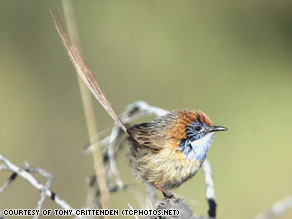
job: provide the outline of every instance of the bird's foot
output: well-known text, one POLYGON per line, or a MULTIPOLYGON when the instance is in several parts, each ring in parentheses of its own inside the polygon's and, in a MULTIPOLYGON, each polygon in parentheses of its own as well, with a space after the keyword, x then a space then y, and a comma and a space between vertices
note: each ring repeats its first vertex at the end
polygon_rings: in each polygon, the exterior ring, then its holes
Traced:
POLYGON ((155 185, 156 188, 160 190, 163 194, 165 198, 170 198, 168 199, 172 198, 176 198, 175 197, 171 192, 169 192, 159 185, 155 185))
POLYGON ((169 199, 174 198, 176 197, 170 192, 165 193, 163 192, 164 197, 169 199))

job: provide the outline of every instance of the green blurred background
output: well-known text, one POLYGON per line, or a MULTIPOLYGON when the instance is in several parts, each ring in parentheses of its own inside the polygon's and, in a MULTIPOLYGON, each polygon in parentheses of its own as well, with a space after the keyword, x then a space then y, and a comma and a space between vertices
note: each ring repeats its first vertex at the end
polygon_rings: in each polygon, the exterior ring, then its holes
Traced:
MULTIPOLYGON (((84 56, 98 79, 105 93, 118 113, 122 113, 127 104, 142 99, 153 105, 169 110, 182 108, 199 109, 207 113, 214 124, 228 127, 230 131, 216 135, 208 157, 212 165, 218 209, 218 217, 223 218, 249 218, 264 210, 280 199, 292 194, 292 124, 291 120, 292 100, 291 60, 292 38, 292 1, 246 1, 242 2, 222 1, 73 1, 84 56)), ((75 208, 81 208, 86 199, 85 178, 94 172, 91 157, 82 157, 80 153, 88 138, 75 71, 60 42, 48 10, 56 7, 63 18, 61 1, 6 1, 2 0, 0 10, 0 53, 1 91, 0 152, 15 164, 21 166, 27 161, 30 165, 44 168, 54 176, 52 189, 75 208)), ((40 194, 20 177, 1 196, 1 208, 35 208, 40 194)), ((174 192, 186 200, 197 214, 206 215, 207 207, 203 177, 202 171, 174 192)), ((117 162, 125 183, 134 183, 143 189, 142 182, 136 182, 124 155, 125 150, 117 162)), ((111 208, 127 208, 127 202, 138 208, 132 196, 122 192, 111 196, 111 208)), ((99 130, 103 130, 112 124, 112 120, 98 103, 93 101, 99 130)), ((60 208, 50 200, 46 198, 43 208, 60 208)), ((0 184, 4 183, 9 174, 0 172, 0 184)), ((282 218, 292 217, 292 212, 285 214, 282 218)))

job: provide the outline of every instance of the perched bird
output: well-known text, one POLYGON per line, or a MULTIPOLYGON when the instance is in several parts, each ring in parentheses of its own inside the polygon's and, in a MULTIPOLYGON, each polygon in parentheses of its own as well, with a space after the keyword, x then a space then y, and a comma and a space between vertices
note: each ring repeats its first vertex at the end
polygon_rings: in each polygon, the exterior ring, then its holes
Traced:
POLYGON ((220 126, 213 126, 210 120, 205 113, 199 111, 185 110, 173 111, 150 122, 135 125, 127 129, 128 139, 132 144, 127 155, 130 165, 139 178, 146 182, 151 184, 162 191, 165 196, 172 196, 167 191, 178 187, 197 173, 206 157, 208 151, 211 145, 212 139, 215 131, 224 131, 228 129, 220 126))
POLYGON ((102 91, 100 87, 87 64, 82 57, 76 45, 71 43, 59 17, 56 18, 52 15, 62 43, 66 50, 73 64, 81 77, 92 93, 109 114, 127 135, 128 140, 130 143, 130 149, 127 155, 131 167, 138 177, 145 182, 154 186, 161 191, 167 197, 172 197, 172 194, 167 191, 178 187, 197 173, 205 159, 213 138, 215 131, 225 131, 228 129, 220 126, 213 126, 206 114, 200 111, 184 110, 173 111, 150 122, 126 127, 114 110, 102 91))

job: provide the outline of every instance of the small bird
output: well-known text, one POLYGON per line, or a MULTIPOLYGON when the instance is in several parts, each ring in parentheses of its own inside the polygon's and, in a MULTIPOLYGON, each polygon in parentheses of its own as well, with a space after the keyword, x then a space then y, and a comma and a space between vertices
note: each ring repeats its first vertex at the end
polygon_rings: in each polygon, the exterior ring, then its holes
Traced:
POLYGON ((197 173, 205 159, 213 138, 215 131, 226 131, 227 128, 219 126, 213 126, 206 114, 200 111, 194 111, 185 109, 173 111, 150 122, 135 125, 127 129, 128 139, 132 144, 130 150, 127 154, 128 159, 133 170, 143 181, 153 185, 163 192, 164 196, 169 197, 173 195, 167 191, 178 187, 197 173))
POLYGON ((130 143, 130 149, 127 155, 132 170, 136 173, 137 177, 146 183, 154 186, 162 192, 165 197, 174 197, 169 191, 178 187, 183 183, 195 175, 199 170, 205 159, 213 138, 216 131, 226 131, 227 128, 220 126, 213 126, 210 120, 204 112, 184 109, 173 111, 150 122, 126 127, 114 110, 102 91, 89 67, 82 57, 77 45, 71 42, 58 15, 56 19, 51 13, 61 41, 66 51, 77 71, 91 92, 114 120, 127 135, 127 138, 130 143))

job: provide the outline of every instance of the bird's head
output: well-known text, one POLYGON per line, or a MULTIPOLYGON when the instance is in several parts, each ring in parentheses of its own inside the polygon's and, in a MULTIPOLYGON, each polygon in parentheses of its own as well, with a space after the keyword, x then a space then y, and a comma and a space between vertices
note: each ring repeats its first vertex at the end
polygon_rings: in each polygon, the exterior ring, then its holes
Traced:
POLYGON ((212 140, 215 132, 220 131, 226 131, 227 128, 220 126, 213 126, 212 123, 205 113, 198 111, 184 110, 178 111, 178 117, 175 129, 174 130, 180 131, 173 134, 180 138, 176 138, 179 140, 179 148, 183 153, 186 158, 194 160, 204 160, 211 145, 212 140))

